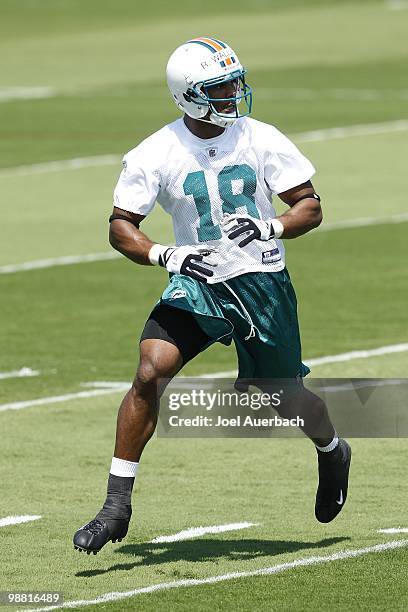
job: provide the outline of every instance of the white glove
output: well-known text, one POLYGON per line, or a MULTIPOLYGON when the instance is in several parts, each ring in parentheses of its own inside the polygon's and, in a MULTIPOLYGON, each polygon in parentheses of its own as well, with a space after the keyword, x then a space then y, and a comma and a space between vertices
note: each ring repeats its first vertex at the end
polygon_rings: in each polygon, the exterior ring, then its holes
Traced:
POLYGON ((246 237, 238 243, 238 247, 243 247, 255 240, 267 241, 275 237, 280 237, 283 232, 283 226, 279 220, 275 219, 269 221, 265 221, 251 217, 244 217, 238 214, 228 215, 226 213, 220 223, 222 229, 228 236, 231 240, 246 233, 246 237))
POLYGON ((184 274, 203 282, 207 282, 207 277, 213 276, 214 272, 206 266, 214 267, 217 266, 216 256, 217 250, 211 247, 188 246, 173 247, 171 246, 165 246, 155 243, 149 252, 149 259, 152 264, 164 267, 170 272, 180 274, 184 274))

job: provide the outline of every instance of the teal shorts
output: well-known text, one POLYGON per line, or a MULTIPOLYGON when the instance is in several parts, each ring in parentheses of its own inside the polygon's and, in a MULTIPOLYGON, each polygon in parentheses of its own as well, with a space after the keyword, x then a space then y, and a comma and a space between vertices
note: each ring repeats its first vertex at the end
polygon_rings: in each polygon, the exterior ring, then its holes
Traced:
POLYGON ((238 379, 269 378, 302 378, 311 370, 301 362, 301 346, 297 313, 297 300, 287 269, 279 272, 258 272, 241 275, 224 282, 212 284, 202 283, 188 276, 176 274, 172 276, 158 303, 185 310, 193 314, 200 327, 209 337, 208 344, 204 346, 203 350, 216 341, 229 345, 234 341, 238 359, 238 379))

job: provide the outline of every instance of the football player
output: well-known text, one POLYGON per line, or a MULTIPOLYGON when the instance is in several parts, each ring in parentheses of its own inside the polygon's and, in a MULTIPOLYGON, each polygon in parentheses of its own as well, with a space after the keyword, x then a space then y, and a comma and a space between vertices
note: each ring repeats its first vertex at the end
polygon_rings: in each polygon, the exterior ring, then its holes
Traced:
POLYGON ((176 49, 167 63, 167 80, 172 98, 184 115, 147 138, 124 157, 123 168, 114 193, 114 206, 110 221, 110 242, 113 247, 137 264, 164 267, 171 275, 168 285, 146 322, 140 341, 140 360, 133 384, 121 403, 118 415, 115 449, 109 476, 106 501, 97 516, 74 534, 74 544, 77 549, 96 553, 109 541, 121 540, 127 534, 131 513, 131 494, 143 449, 155 430, 157 419, 157 396, 163 391, 161 379, 171 379, 189 361, 217 340, 227 345, 234 341, 238 358, 237 388, 246 389, 250 380, 285 379, 293 381, 296 410, 305 416, 304 432, 313 442, 317 451, 319 481, 315 505, 315 518, 324 523, 332 521, 346 502, 351 451, 349 445, 337 436, 322 400, 303 387, 302 378, 310 371, 302 362, 295 293, 286 267, 283 241, 296 238, 318 226, 322 220, 320 201, 311 181, 315 169, 293 143, 274 127, 251 118, 252 91, 237 55, 225 42, 212 38, 201 37, 190 40, 176 49), (141 224, 157 202, 172 216, 176 246, 157 244, 139 229, 141 224), (277 217, 272 202, 277 195, 289 208, 277 217))

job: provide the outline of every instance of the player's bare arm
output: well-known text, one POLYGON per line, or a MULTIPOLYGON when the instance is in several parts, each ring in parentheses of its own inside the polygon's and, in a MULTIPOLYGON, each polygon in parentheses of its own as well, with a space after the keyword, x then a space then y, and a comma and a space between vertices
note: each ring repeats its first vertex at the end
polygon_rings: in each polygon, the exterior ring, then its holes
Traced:
POLYGON ((204 282, 215 273, 211 270, 218 264, 214 257, 215 249, 193 245, 187 245, 178 247, 162 245, 154 242, 138 228, 145 216, 127 211, 114 207, 112 216, 110 218, 110 226, 109 241, 112 246, 132 261, 142 265, 159 265, 174 273, 181 273, 204 282))
POLYGON ((286 239, 295 238, 302 235, 319 226, 323 218, 320 200, 315 192, 311 180, 307 182, 279 194, 279 198, 291 208, 278 218, 284 227, 282 237, 286 239))
POLYGON ((145 216, 126 211, 114 206, 110 224, 109 237, 109 241, 112 247, 136 263, 143 265, 152 265, 148 257, 149 252, 154 243, 138 228, 145 216))

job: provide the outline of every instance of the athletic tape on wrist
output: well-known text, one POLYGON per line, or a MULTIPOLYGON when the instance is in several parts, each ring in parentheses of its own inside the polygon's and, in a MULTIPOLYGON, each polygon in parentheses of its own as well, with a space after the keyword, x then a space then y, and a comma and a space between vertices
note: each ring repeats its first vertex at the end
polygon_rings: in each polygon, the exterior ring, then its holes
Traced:
POLYGON ((271 220, 271 224, 273 228, 274 232, 273 238, 280 238, 282 235, 284 231, 284 227, 282 223, 276 218, 271 220))
POLYGON ((159 260, 161 255, 165 252, 168 247, 156 243, 150 249, 148 254, 148 258, 152 265, 159 265, 159 260))

